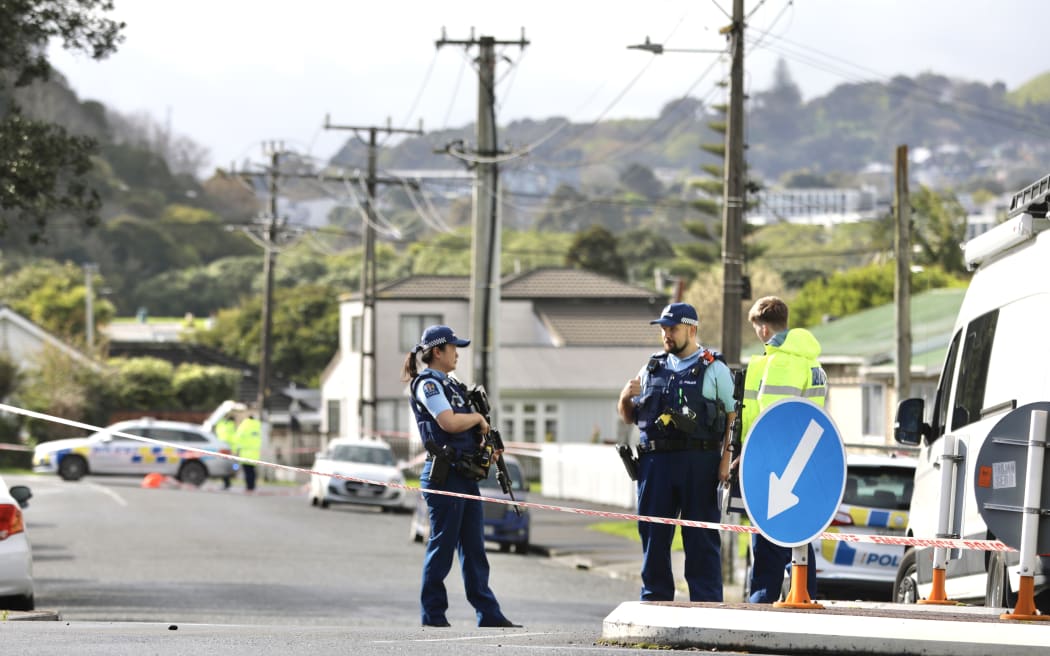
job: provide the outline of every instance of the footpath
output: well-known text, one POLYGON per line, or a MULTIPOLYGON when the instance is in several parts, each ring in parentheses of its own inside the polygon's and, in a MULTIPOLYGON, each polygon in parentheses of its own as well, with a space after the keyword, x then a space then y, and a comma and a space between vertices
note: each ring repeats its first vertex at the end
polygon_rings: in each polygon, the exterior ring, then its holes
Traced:
MULTIPOLYGON (((1045 656, 1050 648, 1050 621, 1016 621, 999 619, 1004 609, 964 606, 916 605, 854 601, 821 600, 811 609, 787 609, 742 602, 743 567, 741 563, 732 583, 726 582, 723 603, 625 601, 603 620, 602 641, 609 644, 776 654, 834 654, 984 656, 994 653, 1045 656)), ((641 549, 639 542, 588 529, 588 525, 605 519, 558 512, 536 512, 533 517, 533 550, 571 566, 640 583, 641 549)), ((624 512, 629 510, 561 500, 538 500, 542 503, 624 512)), ((671 556, 677 581, 684 570, 684 554, 675 551, 671 556)), ((680 588, 678 599, 689 597, 680 588)))

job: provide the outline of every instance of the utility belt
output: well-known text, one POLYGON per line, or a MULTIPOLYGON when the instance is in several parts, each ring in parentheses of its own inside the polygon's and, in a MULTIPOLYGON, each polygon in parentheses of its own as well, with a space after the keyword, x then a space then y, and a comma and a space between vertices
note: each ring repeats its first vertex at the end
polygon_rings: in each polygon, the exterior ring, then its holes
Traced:
POLYGON ((433 461, 429 480, 435 484, 443 484, 446 480, 450 469, 454 470, 464 477, 472 480, 479 481, 487 478, 493 449, 490 445, 472 452, 460 452, 457 458, 456 451, 446 445, 440 448, 434 447, 436 451, 427 451, 426 461, 433 461))
POLYGON ((680 439, 672 438, 657 438, 638 445, 639 454, 660 452, 679 451, 709 451, 720 450, 722 446, 722 440, 705 440, 685 438, 680 439))

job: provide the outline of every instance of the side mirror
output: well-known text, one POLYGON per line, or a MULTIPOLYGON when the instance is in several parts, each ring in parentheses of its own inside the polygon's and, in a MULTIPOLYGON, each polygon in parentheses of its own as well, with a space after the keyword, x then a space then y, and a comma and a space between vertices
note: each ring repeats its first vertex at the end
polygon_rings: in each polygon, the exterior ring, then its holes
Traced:
POLYGON ((30 488, 23 485, 18 485, 10 487, 10 495, 14 498, 21 508, 26 508, 28 505, 28 501, 32 496, 30 488))
POLYGON ((912 398, 901 401, 898 405, 894 428, 894 438, 900 444, 910 446, 919 446, 922 436, 930 436, 930 426, 923 422, 924 408, 924 401, 920 398, 912 398))

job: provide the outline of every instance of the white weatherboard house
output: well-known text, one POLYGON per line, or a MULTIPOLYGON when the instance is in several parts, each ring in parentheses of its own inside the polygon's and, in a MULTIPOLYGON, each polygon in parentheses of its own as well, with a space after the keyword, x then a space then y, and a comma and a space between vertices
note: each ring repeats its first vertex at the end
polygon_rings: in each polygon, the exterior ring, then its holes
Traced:
MULTIPOLYGON (((649 289, 587 271, 571 269, 540 269, 503 278, 501 289, 498 362, 499 408, 492 409, 505 441, 544 443, 610 443, 624 438, 630 430, 618 418, 615 404, 623 384, 639 370, 650 354, 660 349, 659 331, 649 324, 667 302, 666 297, 649 289)), ((375 358, 377 370, 376 429, 386 435, 411 434, 414 429, 406 384, 399 379, 405 357, 428 324, 447 324, 462 336, 470 338, 469 276, 417 276, 389 283, 377 289, 375 358)), ((340 308, 340 350, 322 376, 323 430, 330 438, 360 434, 358 411, 360 379, 362 302, 359 293, 343 298, 340 308)), ((474 346, 461 349, 457 375, 469 385, 474 346)))
POLYGON ((38 360, 47 348, 55 349, 68 357, 88 366, 97 366, 89 358, 22 315, 5 305, 0 304, 0 352, 8 357, 22 369, 29 369, 39 366, 38 360))

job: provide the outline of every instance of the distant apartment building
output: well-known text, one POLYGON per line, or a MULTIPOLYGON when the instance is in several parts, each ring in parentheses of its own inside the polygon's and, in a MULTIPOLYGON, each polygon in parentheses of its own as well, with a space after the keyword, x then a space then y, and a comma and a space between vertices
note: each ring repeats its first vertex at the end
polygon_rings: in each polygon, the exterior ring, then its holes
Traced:
POLYGON ((876 189, 872 187, 855 188, 830 188, 774 189, 760 191, 748 197, 755 205, 747 212, 747 221, 754 225, 766 225, 782 223, 821 225, 830 225, 868 220, 877 217, 876 189))

